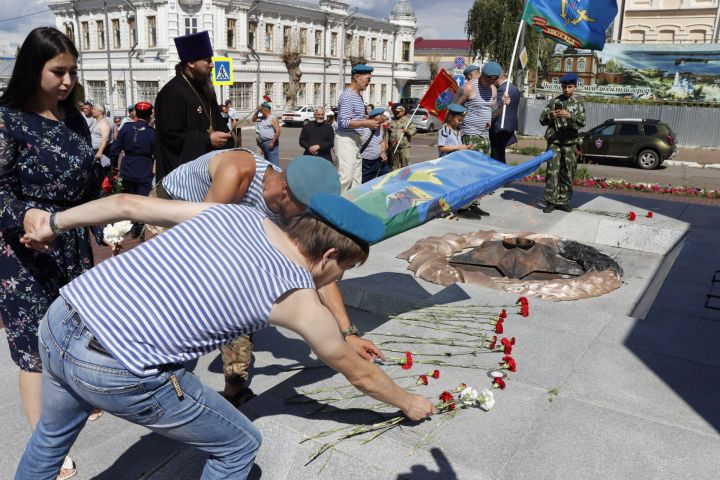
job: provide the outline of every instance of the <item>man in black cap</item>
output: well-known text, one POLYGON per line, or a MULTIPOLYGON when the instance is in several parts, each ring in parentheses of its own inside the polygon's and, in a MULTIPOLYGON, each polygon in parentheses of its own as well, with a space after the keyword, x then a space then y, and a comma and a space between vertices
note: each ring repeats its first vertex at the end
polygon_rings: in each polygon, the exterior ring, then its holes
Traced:
POLYGON ((569 213, 572 209, 569 204, 572 194, 572 184, 577 164, 577 149, 579 142, 579 130, 586 125, 584 104, 574 96, 578 77, 576 73, 566 73, 561 79, 563 93, 550 101, 540 116, 540 124, 547 127, 545 138, 548 143, 548 149, 552 149, 555 153, 553 157, 548 163, 548 169, 546 179, 545 195, 546 206, 542 211, 550 214, 555 208, 569 213))
POLYGON ((350 86, 343 91, 338 101, 337 129, 335 139, 335 149, 338 160, 338 170, 340 177, 342 191, 348 190, 362 183, 362 152, 372 140, 371 129, 376 129, 380 122, 376 119, 368 119, 365 105, 361 95, 371 82, 373 67, 362 64, 357 64, 352 67, 350 86))
POLYGON ((158 137, 155 150, 156 166, 156 180, 160 179, 175 168, 212 150, 233 147, 227 123, 222 117, 210 78, 212 67, 212 58, 213 53, 208 31, 174 38, 180 60, 176 68, 176 76, 161 89, 156 100, 156 125, 158 137))

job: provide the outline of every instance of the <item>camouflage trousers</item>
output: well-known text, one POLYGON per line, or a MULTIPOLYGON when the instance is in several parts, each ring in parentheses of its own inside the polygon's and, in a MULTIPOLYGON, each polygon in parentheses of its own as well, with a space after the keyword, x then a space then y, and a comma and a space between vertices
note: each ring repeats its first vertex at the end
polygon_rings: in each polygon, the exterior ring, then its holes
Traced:
POLYGON ((248 380, 248 372, 252 359, 252 352, 253 348, 252 339, 252 335, 238 337, 234 339, 229 343, 224 345, 220 348, 222 354, 223 368, 226 383, 240 383, 248 380))
POLYGON ((548 147, 556 153, 548 163, 544 196, 546 203, 556 205, 564 205, 569 204, 573 191, 573 180, 577 166, 577 145, 574 143, 569 145, 549 144, 548 147))
POLYGON ((477 135, 462 135, 462 140, 463 144, 467 145, 471 144, 475 146, 474 150, 485 154, 490 155, 491 146, 489 137, 484 137, 477 135))
MULTIPOLYGON (((410 147, 398 147, 397 151, 393 154, 391 162, 392 170, 396 170, 409 165, 410 147)), ((392 150, 389 152, 392 153, 392 150)))

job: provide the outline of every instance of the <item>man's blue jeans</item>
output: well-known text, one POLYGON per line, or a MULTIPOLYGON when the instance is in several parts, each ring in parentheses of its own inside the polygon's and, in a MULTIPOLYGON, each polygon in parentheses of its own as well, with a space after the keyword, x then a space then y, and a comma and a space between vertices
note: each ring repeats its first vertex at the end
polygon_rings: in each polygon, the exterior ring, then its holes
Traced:
POLYGON ((269 147, 270 141, 266 140, 261 142, 261 148, 263 152, 264 158, 269 162, 278 167, 280 167, 279 150, 279 140, 275 143, 274 148, 270 149, 269 147))
POLYGON ((39 348, 43 366, 42 401, 42 416, 27 446, 16 473, 16 480, 54 480, 65 457, 85 423, 94 406, 126 420, 146 427, 159 434, 186 444, 194 446, 210 455, 203 471, 202 479, 244 479, 248 475, 261 442, 261 435, 249 420, 216 392, 202 384, 194 374, 180 367, 173 369, 163 368, 158 374, 144 377, 134 375, 113 358, 88 348, 91 335, 73 309, 60 296, 51 306, 41 324, 39 348), (180 400, 170 380, 173 373, 177 377, 185 398, 180 400))

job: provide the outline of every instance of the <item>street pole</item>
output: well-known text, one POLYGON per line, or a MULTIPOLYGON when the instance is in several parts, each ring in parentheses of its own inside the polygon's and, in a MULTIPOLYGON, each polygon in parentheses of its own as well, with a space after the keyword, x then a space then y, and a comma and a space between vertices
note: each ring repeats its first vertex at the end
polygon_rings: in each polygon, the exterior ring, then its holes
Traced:
POLYGON ((134 14, 127 14, 127 20, 134 19, 135 21, 135 28, 131 31, 132 37, 130 40, 133 44, 128 53, 129 84, 130 98, 130 104, 135 106, 134 97, 134 82, 132 62, 132 57, 138 44, 137 37, 138 39, 137 30, 137 10, 133 5, 126 0, 122 0, 123 2, 134 14))
POLYGON ((327 71, 327 51, 326 53, 327 45, 327 35, 329 20, 329 14, 326 13, 323 34, 323 83, 322 81, 323 89, 323 94, 322 98, 323 108, 327 106, 326 96, 327 88, 327 81, 326 77, 327 71))
POLYGON ((394 96, 393 92, 395 88, 394 79, 395 69, 396 51, 397 35, 399 27, 396 27, 393 36, 392 56, 391 69, 391 93, 390 91, 391 96, 390 101, 394 103, 394 96))
POLYGON ((79 56, 80 80, 81 84, 85 87, 84 74, 83 60, 82 39, 82 33, 80 29, 79 14, 75 6, 76 0, 71 0, 71 6, 74 12, 75 23, 76 25, 76 34, 77 42, 76 46, 78 50, 79 56))
POLYGON ((114 104, 112 96, 112 73, 110 49, 110 26, 108 13, 107 6, 107 0, 103 0, 104 5, 105 21, 105 37, 106 45, 107 67, 108 80, 107 81, 107 88, 106 90, 108 94, 109 115, 113 116, 114 104))

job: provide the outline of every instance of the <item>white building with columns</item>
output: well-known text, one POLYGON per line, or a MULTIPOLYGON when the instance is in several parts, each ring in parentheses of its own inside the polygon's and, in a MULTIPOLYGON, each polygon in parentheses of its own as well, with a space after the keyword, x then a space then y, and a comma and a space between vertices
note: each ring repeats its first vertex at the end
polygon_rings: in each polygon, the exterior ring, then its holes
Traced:
POLYGON ((56 17, 56 26, 74 40, 80 52, 80 80, 85 87, 86 97, 109 106, 115 115, 123 115, 127 106, 141 100, 153 102, 160 88, 175 75, 175 66, 179 60, 172 38, 204 30, 209 31, 216 56, 227 56, 233 59, 234 85, 216 88, 219 101, 230 98, 238 112, 251 112, 266 94, 280 110, 285 108, 285 92, 288 87, 288 71, 281 59, 283 50, 294 38, 302 56, 300 88, 297 104, 334 106, 342 90, 350 80, 350 57, 362 57, 375 69, 372 82, 364 94, 366 102, 378 105, 399 99, 407 82, 415 78, 414 45, 417 20, 407 0, 398 0, 384 20, 360 14, 343 1, 254 0, 46 0, 56 17))

